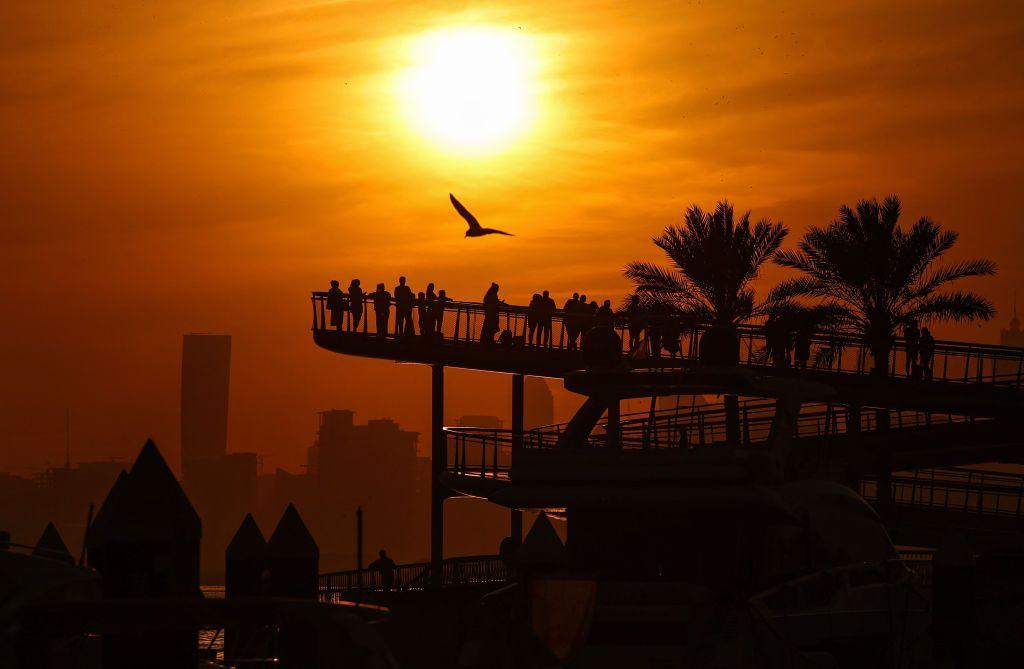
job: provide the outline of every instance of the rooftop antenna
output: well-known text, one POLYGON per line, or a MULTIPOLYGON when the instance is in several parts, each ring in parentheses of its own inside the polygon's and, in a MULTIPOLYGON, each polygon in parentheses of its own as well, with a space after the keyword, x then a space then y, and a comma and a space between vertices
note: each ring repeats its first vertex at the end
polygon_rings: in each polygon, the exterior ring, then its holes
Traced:
POLYGON ((65 468, 69 470, 71 466, 70 455, 70 409, 69 406, 66 410, 66 433, 65 456, 65 468))

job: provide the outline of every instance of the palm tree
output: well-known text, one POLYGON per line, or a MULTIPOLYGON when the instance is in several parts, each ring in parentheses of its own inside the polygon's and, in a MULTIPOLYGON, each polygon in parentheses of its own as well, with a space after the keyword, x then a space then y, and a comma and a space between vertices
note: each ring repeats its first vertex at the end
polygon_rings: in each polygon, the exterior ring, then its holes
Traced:
POLYGON ((995 312, 989 300, 970 292, 958 291, 938 292, 941 287, 962 278, 995 274, 995 264, 987 260, 964 261, 942 267, 934 266, 939 258, 953 247, 958 237, 956 232, 945 230, 928 218, 921 218, 906 232, 899 224, 902 203, 892 194, 881 205, 875 200, 861 200, 854 209, 844 205, 840 208, 839 217, 826 228, 812 227, 804 236, 797 251, 780 251, 774 256, 777 264, 802 271, 804 276, 783 282, 772 291, 771 299, 778 301, 798 296, 819 298, 842 308, 844 325, 859 332, 871 348, 875 374, 886 376, 893 339, 899 327, 914 321, 927 319, 961 322, 990 319, 995 312))
POLYGON ((629 263, 623 273, 636 284, 631 298, 651 310, 680 314, 714 326, 702 342, 702 356, 711 339, 717 340, 708 357, 717 362, 736 362, 739 350, 734 327, 737 323, 766 312, 770 304, 757 302, 751 285, 764 262, 773 256, 788 232, 783 224, 763 219, 752 226, 749 211, 735 221, 733 204, 723 200, 718 203, 713 212, 706 212, 694 204, 686 212, 683 224, 669 226, 654 242, 668 257, 671 267, 640 261, 629 263))

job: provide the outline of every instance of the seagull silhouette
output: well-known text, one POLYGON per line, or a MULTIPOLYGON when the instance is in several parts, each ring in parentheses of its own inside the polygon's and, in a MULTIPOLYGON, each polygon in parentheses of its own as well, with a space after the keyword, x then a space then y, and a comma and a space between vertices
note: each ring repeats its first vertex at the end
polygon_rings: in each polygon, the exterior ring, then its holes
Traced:
POLYGON ((450 199, 455 209, 467 223, 469 227, 465 234, 465 237, 479 237, 491 234, 498 234, 510 236, 515 236, 510 233, 495 229, 482 227, 474 216, 450 193, 450 199))

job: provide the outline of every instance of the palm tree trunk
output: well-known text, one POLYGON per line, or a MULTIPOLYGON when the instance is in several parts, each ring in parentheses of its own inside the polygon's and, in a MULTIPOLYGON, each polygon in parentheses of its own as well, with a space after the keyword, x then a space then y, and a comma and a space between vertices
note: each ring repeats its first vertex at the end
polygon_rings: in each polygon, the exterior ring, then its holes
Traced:
POLYGON ((871 351, 873 359, 873 364, 872 375, 880 377, 887 377, 889 373, 889 364, 892 347, 891 343, 887 337, 885 340, 877 339, 871 343, 871 351))
POLYGON ((729 445, 734 447, 739 445, 741 440, 741 427, 740 410, 738 396, 733 394, 726 394, 724 397, 724 405, 726 429, 726 438, 729 445))

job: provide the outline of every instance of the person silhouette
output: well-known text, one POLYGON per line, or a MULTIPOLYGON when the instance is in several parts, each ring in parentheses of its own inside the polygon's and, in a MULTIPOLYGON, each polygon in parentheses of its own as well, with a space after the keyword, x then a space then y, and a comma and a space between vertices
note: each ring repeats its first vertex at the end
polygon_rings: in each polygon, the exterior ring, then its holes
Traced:
POLYGON ((912 320, 903 328, 903 334, 905 346, 905 375, 910 376, 915 376, 915 368, 918 364, 921 334, 916 320, 912 320))
POLYGON ((549 291, 544 290, 542 294, 542 303, 540 311, 540 322, 539 324, 541 345, 545 347, 550 347, 552 340, 552 321, 554 313, 557 309, 556 301, 550 297, 549 291))
POLYGON ((384 549, 380 549, 378 553, 378 558, 371 563, 368 568, 371 571, 377 571, 380 575, 382 589, 387 592, 393 591, 395 584, 395 574, 397 567, 396 563, 389 557, 384 549))
POLYGON ((597 301, 592 301, 588 303, 585 300, 586 295, 581 295, 580 322, 579 321, 580 340, 581 346, 586 335, 594 326, 597 313, 599 307, 597 301))
POLYGON ((373 302, 376 319, 376 332, 378 337, 385 337, 388 333, 388 329, 390 313, 391 294, 385 288, 385 283, 378 283, 375 292, 369 296, 373 302))
POLYGON ((578 321, 578 309, 580 296, 578 292, 574 292, 571 298, 567 300, 563 308, 563 327, 566 334, 567 344, 567 349, 571 351, 577 349, 577 339, 579 334, 578 321))
POLYGON ((498 296, 499 287, 497 283, 492 283, 490 287, 483 298, 484 318, 481 331, 481 343, 488 346, 493 345, 495 336, 499 329, 499 313, 500 307, 503 303, 498 296))
POLYGON ((614 313, 611 307, 611 300, 606 299, 600 307, 595 311, 595 323, 597 326, 608 327, 613 327, 614 323, 614 313))
POLYGON ((639 349, 642 334, 644 330, 644 318, 639 306, 634 300, 630 300, 626 308, 626 314, 628 321, 629 343, 629 350, 631 354, 639 349))
POLYGON ((342 326, 342 322, 344 307, 344 292, 340 289, 338 280, 332 280, 330 283, 330 288, 327 294, 326 303, 326 308, 330 313, 330 326, 336 327, 340 330, 342 326))
POLYGON ((438 291, 432 306, 432 313, 427 314, 431 317, 434 335, 439 337, 443 336, 443 322, 446 305, 445 303, 449 300, 444 289, 438 291))
POLYGON ((542 315, 541 315, 543 304, 541 295, 538 293, 534 293, 530 302, 527 308, 528 345, 534 346, 535 334, 538 329, 542 315))
POLYGON ((428 316, 429 305, 426 296, 424 292, 418 293, 416 303, 420 334, 423 338, 428 339, 431 337, 432 327, 432 320, 428 316))
POLYGON ((350 325, 350 330, 357 331, 363 314, 364 304, 364 294, 359 279, 353 279, 350 284, 348 291, 349 303, 349 309, 351 314, 350 325))
POLYGON ((415 296, 412 290, 406 283, 406 277, 402 276, 399 279, 399 283, 394 290, 394 297, 396 308, 396 315, 395 334, 400 337, 407 333, 414 334, 412 314, 415 300, 415 296))
POLYGON ((804 370, 806 369, 810 357, 811 347, 811 337, 812 333, 808 331, 807 327, 799 327, 795 333, 794 342, 794 368, 804 370))
POLYGON ((919 347, 920 365, 924 379, 929 381, 933 379, 933 369, 935 346, 935 341, 928 327, 921 328, 919 347))

